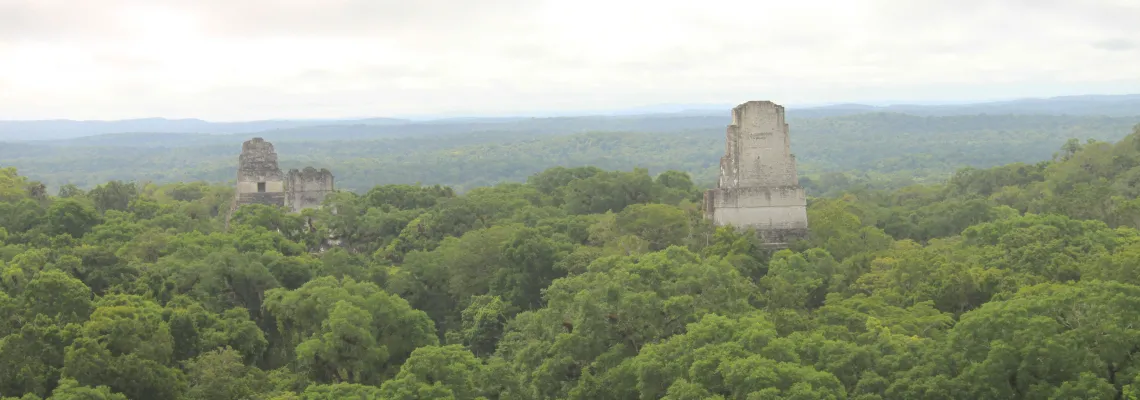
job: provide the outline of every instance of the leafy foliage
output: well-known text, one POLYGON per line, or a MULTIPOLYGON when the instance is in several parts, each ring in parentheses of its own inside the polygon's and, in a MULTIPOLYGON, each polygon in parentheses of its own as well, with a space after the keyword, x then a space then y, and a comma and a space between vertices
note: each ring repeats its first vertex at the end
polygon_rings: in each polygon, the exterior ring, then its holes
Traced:
POLYGON ((327 199, 325 207, 299 215, 263 205, 239 208, 226 231, 223 212, 233 191, 206 183, 147 185, 110 182, 88 191, 72 186, 58 197, 42 194, 38 183, 5 168, 0 179, 0 399, 833 399, 981 399, 1140 398, 1140 330, 1135 323, 1140 303, 1140 194, 1133 185, 1140 165, 1140 127, 1117 143, 1069 141, 1050 162, 961 169, 946 182, 882 190, 853 186, 832 196, 811 198, 808 213, 813 235, 785 250, 768 251, 750 234, 704 221, 698 187, 685 172, 614 171, 593 167, 555 167, 529 177, 526 183, 506 183, 459 192, 445 186, 385 185, 360 194, 341 192, 327 199))

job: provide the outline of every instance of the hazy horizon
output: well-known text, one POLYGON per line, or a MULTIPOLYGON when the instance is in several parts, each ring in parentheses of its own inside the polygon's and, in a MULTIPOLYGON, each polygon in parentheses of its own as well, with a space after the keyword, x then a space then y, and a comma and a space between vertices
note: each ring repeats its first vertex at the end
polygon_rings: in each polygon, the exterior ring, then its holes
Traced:
POLYGON ((239 3, 217 0, 87 0, 7 0, 0 6, 0 120, 115 120, 152 117, 237 121, 289 118, 324 119, 357 116, 522 114, 558 110, 607 110, 658 104, 733 104, 752 99, 768 99, 786 104, 964 101, 1085 94, 1140 93, 1140 76, 1133 70, 1140 57, 1140 3, 1120 0, 915 2, 908 0, 796 1, 646 1, 424 0, 415 2, 383 0, 246 0, 239 3))
MULTIPOLYGON (((54 121, 89 122, 113 122, 139 120, 195 120, 212 123, 232 123, 278 121, 322 121, 339 122, 374 119, 384 119, 407 120, 411 122, 454 119, 511 118, 546 118, 573 117, 650 115, 689 112, 728 113, 732 107, 740 103, 665 104, 633 105, 619 108, 601 109, 527 110, 514 112, 457 114, 453 113, 419 113, 384 115, 352 115, 336 117, 318 117, 310 118, 283 116, 255 119, 209 119, 190 116, 177 118, 158 115, 113 119, 78 119, 63 117, 36 119, 6 119, 0 118, 0 122, 31 122, 54 121)), ((879 107, 917 106, 922 107, 973 105, 1031 100, 1043 100, 1093 96, 1133 96, 1140 97, 1140 93, 1102 94, 1098 93, 1082 93, 1045 97, 1008 97, 962 100, 954 100, 908 101, 904 100, 831 102, 819 103, 781 104, 787 108, 805 110, 847 105, 857 105, 879 107)), ((751 99, 739 101, 760 100, 772 100, 770 99, 751 99)))

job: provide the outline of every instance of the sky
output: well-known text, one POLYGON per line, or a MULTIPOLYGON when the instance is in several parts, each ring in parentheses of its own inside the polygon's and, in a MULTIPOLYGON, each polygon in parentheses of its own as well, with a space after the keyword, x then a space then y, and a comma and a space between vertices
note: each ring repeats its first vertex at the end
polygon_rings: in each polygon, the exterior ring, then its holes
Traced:
POLYGON ((1065 95, 1140 93, 1140 0, 682 0, 0 0, 0 119, 117 119, 151 117, 196 118, 219 121, 283 118, 328 118, 447 114, 480 115, 559 110, 594 110, 664 104, 734 104, 750 100, 770 100, 783 104, 968 101, 1065 95))

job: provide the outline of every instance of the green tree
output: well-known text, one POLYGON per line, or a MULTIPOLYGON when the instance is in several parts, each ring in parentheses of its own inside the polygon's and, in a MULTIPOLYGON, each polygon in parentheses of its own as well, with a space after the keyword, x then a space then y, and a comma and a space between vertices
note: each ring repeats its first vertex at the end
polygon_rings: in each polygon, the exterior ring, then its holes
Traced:
POLYGON ((381 397, 387 399, 473 399, 480 394, 482 384, 487 382, 481 380, 482 362, 460 345, 450 345, 448 346, 427 346, 415 350, 404 364, 395 378, 384 383, 381 387, 381 397))
POLYGON ((76 200, 70 199, 62 199, 54 202, 49 208, 47 212, 47 220, 52 228, 52 232, 58 234, 68 234, 76 238, 80 238, 95 226, 99 222, 97 213, 90 207, 76 200))
POLYGON ((128 397, 120 393, 113 392, 108 386, 100 385, 95 387, 81 386, 74 380, 68 379, 60 380, 60 386, 52 393, 51 400, 128 400, 128 397))
POLYGON ((198 400, 232 400, 247 399, 268 391, 268 381, 265 373, 255 367, 248 366, 243 363, 242 354, 230 348, 226 348, 203 353, 194 359, 187 362, 185 367, 187 375, 188 389, 184 398, 198 400))
POLYGON ((83 326, 77 338, 67 350, 64 363, 63 376, 75 380, 83 385, 107 385, 112 390, 123 394, 130 398, 177 399, 186 384, 180 370, 171 367, 173 348, 173 341, 169 327, 162 319, 162 310, 155 303, 136 296, 112 295, 99 299, 90 318, 83 326))

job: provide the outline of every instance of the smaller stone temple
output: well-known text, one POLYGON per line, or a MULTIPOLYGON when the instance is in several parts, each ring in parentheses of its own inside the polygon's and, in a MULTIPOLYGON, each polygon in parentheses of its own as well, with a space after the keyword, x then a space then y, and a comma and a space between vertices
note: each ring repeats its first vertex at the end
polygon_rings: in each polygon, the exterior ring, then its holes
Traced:
POLYGON ((320 206, 328 194, 334 192, 334 177, 328 169, 316 169, 310 166, 300 170, 294 169, 283 175, 278 165, 278 157, 273 145, 262 138, 256 137, 243 143, 239 160, 235 198, 230 212, 241 206, 248 204, 261 204, 285 207, 295 213, 307 208, 315 208, 320 206))
POLYGON ((312 167, 306 167, 300 170, 292 169, 286 174, 285 185, 286 190, 285 205, 295 212, 303 209, 319 207, 323 202, 326 195, 334 191, 334 177, 328 169, 323 168, 319 170, 312 167))
POLYGON ((706 191, 704 198, 706 216, 719 226, 729 225, 743 229, 755 229, 765 245, 775 248, 783 248, 796 239, 805 237, 808 232, 805 191, 799 184, 794 155, 790 151, 790 137, 783 107, 769 101, 749 101, 732 109, 732 124, 727 127, 725 155, 721 158, 719 180, 716 188, 706 191))

